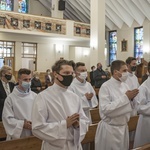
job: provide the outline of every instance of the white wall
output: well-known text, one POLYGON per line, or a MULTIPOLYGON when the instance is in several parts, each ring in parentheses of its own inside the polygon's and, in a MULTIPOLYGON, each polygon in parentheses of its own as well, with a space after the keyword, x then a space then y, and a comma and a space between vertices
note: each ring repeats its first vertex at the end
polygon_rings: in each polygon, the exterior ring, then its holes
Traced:
POLYGON ((90 64, 90 60, 89 62, 91 56, 90 55, 90 48, 88 47, 77 47, 71 46, 69 50, 69 56, 70 60, 74 60, 76 62, 84 62, 86 67, 88 71, 90 71, 90 67, 94 64, 90 64))
MULTIPOLYGON (((22 67, 21 50, 21 43, 24 42, 28 42, 37 43, 37 71, 42 72, 44 72, 53 65, 56 60, 60 59, 60 57, 63 57, 64 59, 73 60, 75 61, 75 58, 70 58, 70 46, 78 47, 80 46, 85 47, 89 46, 89 42, 87 41, 73 41, 59 38, 55 39, 48 37, 33 35, 20 34, 10 33, 4 33, 0 32, 0 40, 13 41, 15 41, 16 42, 15 47, 15 71, 17 71, 22 67), (56 45, 62 45, 63 47, 63 51, 61 54, 56 51, 55 46, 56 45)), ((84 59, 82 57, 80 61, 85 61, 85 63, 89 64, 88 59, 84 59)), ((78 55, 76 55, 77 57, 78 58, 78 55)), ((78 60, 80 59, 76 59, 78 60)))
POLYGON ((51 12, 44 7, 39 1, 35 0, 29 0, 29 14, 38 15, 47 16, 51 16, 51 12))

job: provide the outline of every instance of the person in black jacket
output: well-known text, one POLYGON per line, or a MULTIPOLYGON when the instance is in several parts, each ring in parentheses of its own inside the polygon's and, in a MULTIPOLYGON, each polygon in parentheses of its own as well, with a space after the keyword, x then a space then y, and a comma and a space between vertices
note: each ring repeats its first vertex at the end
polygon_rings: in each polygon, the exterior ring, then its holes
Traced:
POLYGON ((90 82, 93 87, 95 82, 93 78, 93 73, 95 70, 95 66, 92 66, 91 69, 92 71, 90 73, 90 82))
POLYGON ((95 82, 95 88, 100 88, 102 84, 108 80, 110 78, 108 78, 106 73, 102 68, 102 64, 100 63, 97 64, 97 68, 93 73, 93 78, 95 82))
POLYGON ((35 71, 34 73, 33 71, 33 77, 31 81, 31 90, 36 93, 38 94, 42 89, 41 81, 40 81, 39 77, 39 73, 35 71))
POLYGON ((1 68, 0 73, 0 121, 2 121, 2 113, 5 100, 8 95, 12 92, 15 85, 14 83, 8 81, 10 81, 12 77, 12 68, 9 66, 5 65, 1 68))

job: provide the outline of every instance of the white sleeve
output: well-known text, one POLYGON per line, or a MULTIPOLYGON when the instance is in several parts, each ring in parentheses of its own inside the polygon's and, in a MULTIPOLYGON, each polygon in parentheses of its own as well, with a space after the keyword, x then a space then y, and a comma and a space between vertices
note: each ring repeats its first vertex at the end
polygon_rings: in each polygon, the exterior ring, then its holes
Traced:
MULTIPOLYGON (((86 110, 89 109, 90 109, 90 107, 87 99, 85 95, 80 97, 79 95, 78 95, 80 98, 82 102, 82 108, 86 110)), ((68 89, 72 91, 73 93, 77 94, 74 89, 73 86, 69 86, 68 89)))
POLYGON ((116 117, 132 111, 131 105, 129 100, 127 96, 126 95, 126 94, 121 95, 118 97, 117 97, 115 101, 111 101, 111 97, 108 89, 106 86, 102 86, 99 92, 99 104, 100 102, 99 106, 101 111, 103 112, 105 116, 112 117, 116 117))
POLYGON ((146 89, 146 88, 141 86, 139 89, 139 93, 137 101, 138 104, 137 109, 139 114, 147 115, 150 116, 150 97, 146 96, 148 95, 148 89, 146 89))
POLYGON ((84 138, 85 137, 87 130, 88 132, 88 127, 90 123, 90 121, 86 116, 81 106, 81 102, 79 107, 80 121, 80 143, 84 138))
POLYGON ((11 97, 7 97, 4 104, 2 119, 4 126, 5 129, 8 136, 9 136, 13 139, 17 139, 20 138, 23 128, 24 122, 24 120, 19 120, 16 118, 15 118, 13 110, 12 101, 11 97))
POLYGON ((98 99, 97 99, 95 91, 91 85, 91 90, 93 94, 93 96, 91 100, 92 104, 92 107, 96 107, 98 104, 98 99))
POLYGON ((57 145, 55 146, 60 147, 65 144, 67 137, 67 125, 66 120, 62 120, 57 122, 58 121, 48 123, 47 120, 49 114, 48 114, 46 105, 44 100, 43 100, 41 95, 39 94, 34 102, 32 114, 32 130, 34 135, 47 142, 52 144, 53 145, 57 145))

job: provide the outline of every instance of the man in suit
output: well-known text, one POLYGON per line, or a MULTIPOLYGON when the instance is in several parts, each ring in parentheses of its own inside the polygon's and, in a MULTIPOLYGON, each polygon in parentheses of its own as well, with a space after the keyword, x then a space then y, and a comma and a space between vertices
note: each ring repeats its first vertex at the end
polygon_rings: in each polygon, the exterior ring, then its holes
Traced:
POLYGON ((99 63, 98 62, 96 71, 93 72, 93 78, 95 82, 95 88, 100 88, 102 84, 108 80, 109 78, 108 79, 106 72, 102 69, 102 65, 103 64, 99 63))
POLYGON ((12 91, 15 85, 14 83, 8 81, 10 81, 12 77, 12 68, 6 65, 5 65, 1 68, 0 73, 0 121, 2 121, 2 114, 4 103, 4 102, 6 98, 12 91))

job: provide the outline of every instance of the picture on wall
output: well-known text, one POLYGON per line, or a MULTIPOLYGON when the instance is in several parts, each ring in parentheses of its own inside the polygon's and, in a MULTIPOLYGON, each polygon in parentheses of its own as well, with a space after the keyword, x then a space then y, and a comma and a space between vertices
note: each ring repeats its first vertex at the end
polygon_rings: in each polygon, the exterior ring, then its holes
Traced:
POLYGON ((81 34, 81 28, 80 27, 76 27, 76 32, 75 30, 76 34, 81 34))
POLYGON ((23 27, 26 28, 30 28, 30 20, 23 20, 23 27))
POLYGON ((121 50, 122 52, 126 52, 127 50, 127 40, 123 39, 121 42, 121 50))
POLYGON ((45 23, 45 30, 51 31, 52 29, 52 24, 50 23, 45 23))
POLYGON ((41 29, 41 22, 35 21, 34 23, 34 27, 37 29, 41 29))
POLYGON ((7 18, 3 17, 0 17, 0 26, 1 24, 4 28, 5 26, 5 19, 7 18))
POLYGON ((90 35, 90 29, 86 29, 86 35, 90 35))
POLYGON ((15 27, 18 27, 18 19, 15 18, 11 18, 11 25, 15 27))
POLYGON ((61 25, 57 24, 56 25, 56 31, 61 31, 61 25))

